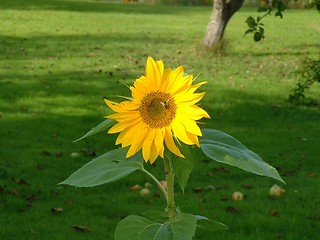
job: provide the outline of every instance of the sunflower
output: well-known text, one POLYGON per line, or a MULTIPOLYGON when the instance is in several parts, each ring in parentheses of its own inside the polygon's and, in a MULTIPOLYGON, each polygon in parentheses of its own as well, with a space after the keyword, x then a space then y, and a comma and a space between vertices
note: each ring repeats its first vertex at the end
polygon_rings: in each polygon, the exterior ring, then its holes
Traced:
POLYGON ((120 133, 116 141, 116 145, 121 144, 123 148, 130 146, 126 156, 128 158, 134 155, 141 149, 144 160, 152 163, 156 160, 158 156, 163 157, 165 145, 171 152, 184 159, 184 157, 175 143, 180 141, 188 145, 195 145, 199 146, 198 136, 202 136, 201 131, 196 122, 196 121, 204 117, 211 118, 206 111, 196 105, 203 97, 205 93, 195 93, 196 90, 207 82, 201 82, 192 86, 193 80, 193 75, 185 75, 183 67, 181 66, 173 70, 169 68, 165 69, 162 60, 154 61, 150 56, 147 60, 145 76, 138 78, 130 88, 132 95, 132 99, 117 103, 105 99, 106 103, 115 113, 105 117, 118 122, 107 132, 111 134, 116 133, 120 133))

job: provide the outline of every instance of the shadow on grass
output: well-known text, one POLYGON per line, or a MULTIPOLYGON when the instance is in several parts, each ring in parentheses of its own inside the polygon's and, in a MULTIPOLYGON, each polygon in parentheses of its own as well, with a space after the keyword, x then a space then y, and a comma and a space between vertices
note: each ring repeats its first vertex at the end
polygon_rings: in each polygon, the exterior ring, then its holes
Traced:
POLYGON ((180 14, 184 13, 183 7, 175 6, 170 6, 158 5, 157 8, 149 6, 145 4, 125 4, 120 1, 118 3, 105 1, 87 1, 61 0, 27 0, 29 1, 21 0, 2 0, 0 3, 0 8, 3 9, 30 10, 46 10, 65 11, 86 12, 109 13, 115 13, 138 14, 180 14))
POLYGON ((115 53, 114 49, 118 49, 117 55, 124 46, 126 51, 135 50, 137 45, 141 46, 141 44, 146 45, 146 41, 149 44, 170 44, 174 42, 174 37, 170 38, 164 36, 152 35, 147 32, 143 33, 139 32, 133 33, 123 33, 96 34, 92 35, 88 34, 70 35, 62 35, 58 36, 54 35, 45 35, 29 37, 17 37, 0 34, 0 43, 3 47, 0 50, 0 58, 9 59, 42 59, 40 58, 49 59, 52 57, 76 57, 89 58, 90 52, 86 51, 92 51, 95 53, 106 54, 115 53))

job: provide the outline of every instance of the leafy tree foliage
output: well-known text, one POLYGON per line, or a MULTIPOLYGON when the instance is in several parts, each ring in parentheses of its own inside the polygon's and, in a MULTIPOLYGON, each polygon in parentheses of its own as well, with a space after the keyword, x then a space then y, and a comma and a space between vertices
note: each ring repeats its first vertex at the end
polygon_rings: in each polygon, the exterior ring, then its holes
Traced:
POLYGON ((313 60, 308 58, 303 62, 302 66, 298 72, 299 80, 295 87, 291 90, 291 94, 289 96, 289 102, 295 105, 309 104, 310 106, 310 101, 306 100, 305 94, 305 90, 311 87, 311 85, 317 82, 320 83, 320 59, 316 60, 313 60))
MULTIPOLYGON (((283 12, 287 9, 288 3, 292 1, 290 0, 277 0, 269 1, 269 4, 267 0, 262 0, 261 3, 260 7, 258 9, 259 12, 266 12, 265 14, 256 18, 249 16, 246 21, 248 28, 245 33, 245 35, 246 35, 252 32, 254 41, 258 42, 259 41, 265 37, 264 25, 262 22, 263 18, 264 18, 273 14, 274 12, 274 16, 277 17, 283 18, 283 12)), ((306 6, 310 8, 316 7, 320 14, 320 0, 310 0, 306 6)))

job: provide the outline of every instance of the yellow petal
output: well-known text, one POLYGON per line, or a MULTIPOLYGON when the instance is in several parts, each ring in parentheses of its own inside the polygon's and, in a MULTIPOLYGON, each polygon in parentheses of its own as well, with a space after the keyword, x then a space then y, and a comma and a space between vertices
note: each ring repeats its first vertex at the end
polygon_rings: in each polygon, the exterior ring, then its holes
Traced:
POLYGON ((179 149, 175 144, 173 139, 172 132, 170 127, 168 127, 166 128, 165 137, 165 143, 169 150, 176 155, 182 158, 184 158, 184 157, 181 153, 179 149))
POLYGON ((191 145, 196 144, 187 134, 186 130, 184 126, 179 120, 175 119, 172 123, 172 129, 175 136, 180 140, 186 144, 191 145))
POLYGON ((156 62, 150 57, 148 57, 146 67, 146 77, 148 81, 148 89, 152 91, 156 91, 160 88, 161 82, 161 78, 163 70, 163 65, 162 61, 158 61, 156 62))
POLYGON ((197 136, 189 132, 186 132, 187 135, 190 140, 191 138, 191 141, 199 147, 200 147, 199 140, 197 136))
POLYGON ((130 87, 130 89, 132 92, 132 97, 136 99, 137 100, 141 100, 145 94, 149 92, 149 90, 146 77, 144 76, 142 76, 134 82, 133 86, 130 87))
POLYGON ((173 95, 180 93, 184 93, 188 91, 189 91, 190 87, 192 84, 192 80, 193 76, 191 75, 190 75, 176 79, 174 80, 180 84, 175 84, 175 87, 169 92, 173 95))
POLYGON ((204 117, 205 118, 210 118, 210 117, 207 112, 198 106, 196 105, 190 105, 192 106, 181 107, 177 108, 177 113, 175 114, 179 115, 182 114, 187 117, 194 120, 198 120, 204 117))
POLYGON ((108 130, 108 133, 112 134, 115 133, 120 132, 127 128, 129 126, 119 123, 116 124, 108 130))
POLYGON ((159 152, 160 153, 158 153, 161 158, 164 158, 164 145, 163 145, 159 152))
POLYGON ((149 160, 151 164, 153 164, 155 160, 156 160, 159 155, 158 153, 159 153, 156 146, 154 142, 153 141, 150 147, 150 155, 149 160))
POLYGON ((190 90, 194 93, 198 88, 207 83, 208 82, 203 81, 205 82, 201 82, 190 87, 190 90))
POLYGON ((150 156, 151 146, 154 140, 154 138, 155 132, 153 128, 150 128, 150 129, 143 142, 142 151, 143 157, 146 163, 149 160, 150 156))
POLYGON ((106 118, 113 119, 120 122, 120 121, 124 121, 128 119, 135 119, 140 118, 140 115, 138 111, 125 111, 127 112, 116 113, 106 116, 106 118))
MULTIPOLYGON (((122 140, 125 139, 125 136, 128 130, 129 129, 126 129, 121 132, 120 133, 118 136, 118 138, 116 140, 116 145, 120 144, 124 141, 122 140)), ((128 146, 131 144, 126 145, 128 146)))
POLYGON ((184 70, 182 66, 179 66, 179 67, 175 69, 169 73, 167 79, 168 77, 168 85, 166 91, 167 92, 171 93, 173 95, 181 86, 182 83, 183 85, 183 82, 181 82, 182 76, 183 78, 184 70))
POLYGON ((155 137, 154 142, 158 152, 160 151, 163 146, 164 138, 163 134, 161 129, 155 129, 155 137))
POLYGON ((163 92, 167 92, 168 86, 170 81, 169 80, 170 73, 173 71, 169 68, 166 69, 164 69, 164 71, 162 75, 162 83, 159 90, 163 92))
POLYGON ((141 121, 141 119, 137 118, 136 119, 128 120, 120 122, 116 124, 109 129, 108 133, 111 133, 109 134, 120 132, 129 127, 135 126, 135 125, 141 121))
POLYGON ((126 158, 129 158, 135 154, 140 150, 142 146, 140 145, 131 145, 126 155, 126 158))
POLYGON ((136 103, 129 101, 124 101, 120 103, 113 102, 107 99, 104 99, 105 102, 113 111, 118 112, 124 112, 130 110, 136 110, 138 106, 137 105, 136 103))
MULTIPOLYGON (((132 136, 130 142, 131 145, 127 153, 126 157, 128 158, 132 156, 138 152, 142 147, 143 146, 143 142, 145 138, 148 133, 148 129, 147 127, 139 126, 136 128, 136 132, 139 132, 139 136, 138 137, 132 136)), ((129 132, 128 135, 130 134, 129 132)))
POLYGON ((118 103, 110 101, 111 100, 104 99, 105 102, 108 106, 110 108, 114 111, 117 112, 119 112, 123 110, 123 106, 118 103))
POLYGON ((187 116, 179 115, 178 114, 177 118, 184 126, 187 132, 191 133, 198 136, 202 136, 202 133, 199 127, 194 120, 189 119, 187 116))
POLYGON ((133 144, 137 144, 139 141, 143 141, 143 135, 139 134, 136 133, 138 132, 140 133, 145 130, 146 126, 143 122, 140 122, 138 123, 132 127, 126 129, 126 131, 125 135, 122 136, 121 142, 126 146, 133 144))
POLYGON ((174 97, 175 101, 177 105, 185 103, 189 105, 192 105, 197 103, 202 99, 205 94, 205 92, 201 93, 195 93, 191 95, 183 94, 176 94, 174 97))

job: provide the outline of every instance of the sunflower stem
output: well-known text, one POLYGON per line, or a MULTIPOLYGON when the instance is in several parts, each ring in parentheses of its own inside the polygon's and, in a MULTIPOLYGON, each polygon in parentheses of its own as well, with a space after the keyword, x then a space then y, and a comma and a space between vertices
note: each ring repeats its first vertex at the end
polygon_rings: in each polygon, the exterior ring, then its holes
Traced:
POLYGON ((167 202, 168 200, 168 196, 167 192, 163 186, 161 184, 157 178, 151 173, 147 170, 141 165, 141 171, 148 175, 158 186, 159 188, 162 192, 166 200, 167 202))
POLYGON ((176 208, 174 198, 174 172, 172 168, 170 160, 165 157, 164 160, 165 173, 166 177, 167 185, 167 206, 166 210, 170 219, 176 215, 176 208))

